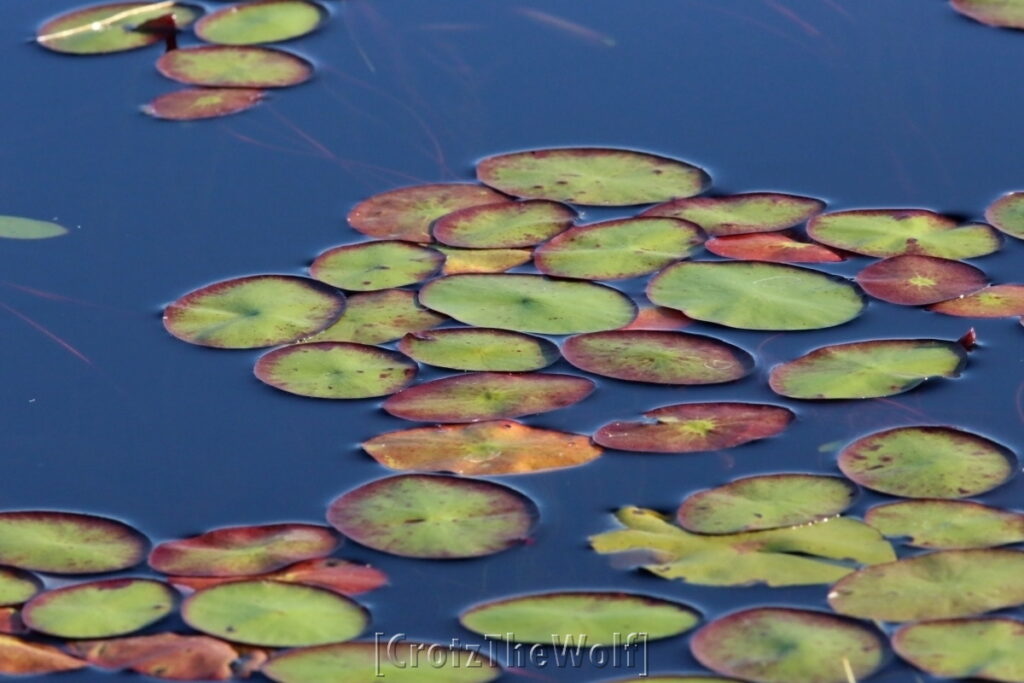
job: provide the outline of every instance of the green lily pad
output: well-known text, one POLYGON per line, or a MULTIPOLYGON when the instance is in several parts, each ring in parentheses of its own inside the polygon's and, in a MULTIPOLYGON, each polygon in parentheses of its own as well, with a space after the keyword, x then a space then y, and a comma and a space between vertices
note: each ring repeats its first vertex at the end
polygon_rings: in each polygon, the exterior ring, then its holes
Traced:
POLYGON ((134 566, 144 559, 148 545, 146 537, 128 525, 108 518, 72 513, 41 511, 19 511, 15 512, 0 512, 0 564, 25 569, 57 574, 84 574, 116 571, 134 566))
POLYGON ((451 246, 477 249, 526 247, 541 243, 568 229, 576 217, 576 213, 569 207, 557 202, 541 200, 531 200, 519 202, 505 202, 464 208, 441 217, 433 223, 432 233, 438 241, 451 246))
POLYGON ((1024 542, 1024 514, 991 507, 970 501, 950 500, 911 500, 874 506, 866 512, 865 521, 889 538, 906 538, 908 546, 932 549, 958 549, 985 548, 1024 542))
POLYGON ((41 593, 26 604, 22 611, 22 620, 34 631, 64 638, 103 638, 132 633, 158 621, 171 613, 176 606, 176 594, 172 588, 162 582, 133 578, 129 579, 113 579, 73 585, 41 593))
POLYGON ((1024 29, 1024 5, 1018 0, 950 0, 951 6, 958 12, 974 20, 987 25, 1005 28, 1024 29))
POLYGON ((269 573, 249 576, 233 576, 219 577, 171 576, 166 580, 177 588, 195 591, 226 583, 255 580, 264 580, 309 585, 333 591, 346 596, 354 596, 380 588, 388 583, 387 576, 381 571, 372 567, 336 558, 317 558, 295 563, 283 569, 269 573))
POLYGON ((735 381, 749 374, 755 364, 753 358, 743 350, 712 338, 671 331, 617 330, 578 335, 567 339, 563 346, 563 353, 567 361, 576 367, 591 373, 628 381, 680 385, 714 384, 735 381))
POLYGON ((939 550, 938 551, 863 568, 835 584, 828 596, 830 606, 837 612, 859 618, 896 622, 968 616, 1024 604, 1024 582, 1019 581, 1024 568, 1024 552, 1003 549, 939 550))
POLYGON ((67 647, 72 652, 84 658, 93 666, 109 669, 130 669, 136 672, 164 679, 177 680, 225 680, 233 677, 232 664, 239 659, 239 654, 229 643, 207 636, 189 635, 185 636, 172 633, 159 633, 150 635, 122 638, 84 641, 69 643, 67 647))
POLYGON ((684 675, 664 675, 644 676, 636 678, 624 679, 618 679, 610 683, 743 683, 736 679, 728 679, 715 676, 697 675, 684 675))
POLYGON ((317 4, 300 0, 257 0, 226 7, 204 17, 194 27, 197 36, 208 42, 229 45, 247 45, 286 41, 309 33, 317 28, 326 15, 317 4))
POLYGON ((164 313, 164 327, 175 337, 194 344, 224 348, 257 348, 292 342, 319 332, 334 322, 343 311, 346 300, 342 295, 309 279, 289 276, 265 275, 238 278, 215 283, 187 294, 168 306, 164 313))
POLYGON ((329 523, 355 542, 382 552, 413 558, 452 559, 490 555, 523 543, 529 536, 539 514, 535 504, 527 497, 511 488, 489 482, 445 476, 410 474, 380 479, 361 486, 334 500, 328 508, 327 517, 329 523))
POLYGON ((192 23, 202 12, 200 8, 169 2, 122 2, 94 6, 74 10, 49 21, 38 29, 36 40, 39 45, 58 52, 81 55, 100 54, 130 50, 150 45, 163 40, 158 31, 136 30, 145 23, 170 14, 176 27, 180 29, 192 23))
POLYGON ((181 121, 215 118, 242 112, 258 104, 263 99, 263 91, 255 89, 231 88, 194 88, 171 92, 158 97, 142 107, 143 112, 156 118, 181 121))
POLYGON ((29 642, 17 637, 6 635, 0 635, 0 674, 15 675, 41 675, 85 668, 88 664, 84 661, 70 656, 51 645, 29 642))
POLYGON ((1008 449, 984 437, 951 428, 922 426, 896 428, 871 434, 848 445, 839 455, 838 465, 846 476, 864 487, 892 495, 915 498, 965 498, 986 492, 1006 482, 1016 471, 1016 458, 1008 449))
POLYGON ((389 395, 402 390, 413 381, 417 372, 417 365, 398 353, 370 346, 343 342, 317 342, 286 346, 266 353, 257 360, 254 371, 257 378, 269 385, 286 392, 303 396, 330 399, 359 399, 389 395))
POLYGON ((0 567, 0 607, 17 606, 29 600, 42 589, 42 581, 32 574, 26 571, 11 567, 0 567))
POLYGON ((469 325, 556 335, 608 330, 624 326, 633 320, 636 312, 636 305, 626 296, 614 289, 593 283, 552 280, 534 275, 496 274, 466 274, 439 278, 425 285, 420 292, 419 300, 425 306, 469 325))
POLYGON ((260 671, 270 679, 282 683, 351 683, 355 681, 371 681, 377 678, 393 683, 487 683, 499 677, 502 672, 501 666, 478 651, 471 652, 445 645, 423 643, 400 640, 391 645, 383 657, 379 643, 359 642, 338 644, 292 650, 274 656, 260 671))
POLYGON ((465 422, 518 417, 561 409, 581 401, 594 391, 595 384, 586 378, 559 374, 478 372, 440 379, 410 387, 388 398, 381 407, 390 414, 404 419, 429 422, 465 422))
POLYGON ((710 623, 695 634, 690 645, 694 656, 705 666, 717 672, 757 683, 844 683, 866 680, 884 664, 884 642, 878 632, 854 621, 815 611, 775 607, 762 607, 733 613, 710 623))
POLYGON ((856 277, 857 283, 871 296, 894 304, 915 306, 931 304, 957 298, 986 286, 987 279, 983 271, 965 263, 932 257, 908 254, 889 258, 865 267, 856 277))
POLYGON ((311 275, 318 280, 339 288, 356 291, 375 291, 417 283, 429 277, 440 268, 444 260, 444 255, 430 248, 398 241, 383 241, 341 246, 327 251, 318 256, 310 268, 311 275))
POLYGON ((877 340, 839 344, 818 348, 792 361, 775 366, 770 373, 770 387, 778 394, 792 398, 807 399, 858 399, 891 396, 908 391, 934 377, 956 378, 966 362, 966 354, 963 347, 957 343, 930 339, 899 339, 895 340, 877 340))
POLYGON ((519 372, 538 370, 556 362, 560 356, 558 347, 548 340, 520 333, 502 330, 469 328, 448 328, 435 331, 406 335, 397 347, 401 352, 422 363, 456 370, 519 372))
POLYGON ((974 618, 942 620, 903 626, 893 634, 892 645, 897 654, 917 668, 935 676, 946 678, 998 681, 1005 683, 1024 683, 1024 622, 1006 618, 974 618))
POLYGON ((1014 284, 1003 284, 990 286, 952 300, 940 302, 930 306, 929 310, 947 315, 962 317, 989 318, 1024 316, 1024 285, 1014 284))
POLYGON ((913 209, 876 209, 843 211, 820 215, 812 219, 807 227, 810 236, 823 244, 860 254, 884 258, 907 254, 915 254, 957 260, 987 255, 999 249, 1000 241, 996 232, 989 226, 980 224, 959 226, 956 220, 930 211, 913 209))
POLYGON ((436 249, 445 255, 445 262, 441 272, 445 275, 451 275, 471 273, 501 273, 518 266, 523 265, 531 261, 533 254, 531 249, 465 249, 461 248, 437 246, 436 249))
POLYGON ((669 266, 651 280, 647 289, 647 296, 653 303, 680 310, 690 318, 742 329, 790 331, 826 328, 842 324, 858 316, 866 305, 858 290, 845 280, 818 271, 788 265, 756 262, 687 262, 669 266))
POLYGON ((444 323, 447 318, 424 308, 418 304, 415 292, 397 289, 353 294, 349 297, 343 315, 323 331, 300 341, 305 342, 351 342, 369 345, 381 344, 397 340, 409 333, 422 332, 444 323))
POLYGON ((377 239, 393 239, 425 243, 434 241, 429 228, 436 219, 463 208, 508 201, 507 197, 489 188, 471 184, 427 184, 400 188, 375 195, 357 204, 349 213, 347 219, 350 225, 359 232, 377 239))
POLYGON ((362 444, 363 449, 381 464, 392 469, 451 472, 462 475, 485 476, 527 473, 581 465, 596 459, 603 451, 584 436, 531 427, 514 421, 500 420, 468 424, 443 425, 402 430, 375 436, 362 444))
POLYGON ((68 233, 67 229, 53 222, 43 221, 14 216, 0 216, 0 238, 32 240, 37 239, 45 239, 62 236, 68 233))
POLYGON ((292 86, 307 81, 313 75, 313 67, 308 61, 290 53, 267 48, 239 46, 201 46, 173 50, 164 54, 156 63, 159 72, 170 79, 191 85, 214 87, 267 88, 292 86))
MULTIPOLYGON (((1003 233, 1019 239, 1024 239, 1024 192, 1013 192, 1005 195, 988 207, 985 213, 986 220, 1003 233)), ((1021 4, 1020 18, 1024 27, 1024 4, 1021 4)))
POLYGON ((594 441, 603 446, 625 451, 672 453, 691 453, 732 448, 752 441, 770 437, 782 432, 794 418, 794 413, 783 407, 770 405, 739 403, 692 403, 667 406, 643 413, 647 422, 613 422, 602 427, 594 434, 594 441))
POLYGON ((707 534, 723 534, 800 525, 838 515, 849 507, 857 496, 857 488, 840 477, 799 474, 774 474, 741 478, 719 487, 698 492, 688 496, 677 511, 677 520, 682 527, 690 531, 707 534))
POLYGON ((826 205, 823 201, 801 196, 777 193, 750 193, 715 197, 699 197, 679 199, 647 209, 641 215, 671 217, 686 220, 696 224, 715 237, 783 230, 800 224, 822 211, 826 205))
POLYGON ((181 613, 186 623, 198 631, 235 642, 272 647, 297 647, 347 641, 360 635, 369 623, 369 614, 362 606, 348 598, 332 591, 312 586, 263 580, 254 580, 221 584, 196 592, 183 603, 181 613))
POLYGON ((459 618, 461 625, 472 632, 483 635, 498 634, 500 638, 513 642, 571 646, 578 644, 585 647, 627 644, 628 636, 643 633, 647 640, 656 640, 675 636, 690 630, 700 621, 700 615, 695 609, 683 604, 643 595, 619 592, 596 592, 565 592, 528 595, 481 604, 464 611, 459 618))
POLYGON ((741 260, 786 263, 817 263, 840 262, 846 259, 843 255, 825 246, 797 240, 783 234, 771 233, 745 234, 718 237, 708 240, 704 246, 711 253, 727 258, 741 260))

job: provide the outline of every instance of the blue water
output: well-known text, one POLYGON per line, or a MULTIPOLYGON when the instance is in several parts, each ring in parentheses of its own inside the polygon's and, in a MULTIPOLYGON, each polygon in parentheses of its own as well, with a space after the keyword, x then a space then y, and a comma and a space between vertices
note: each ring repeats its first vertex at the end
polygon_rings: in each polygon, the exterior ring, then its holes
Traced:
MULTIPOLYGON (((212 351, 176 342, 159 325, 162 305, 198 285, 240 274, 301 271, 320 250, 358 238, 343 222, 349 206, 373 192, 419 181, 470 179, 474 160, 496 152, 529 147, 598 144, 648 149, 703 165, 714 176, 716 192, 778 190, 823 197, 833 207, 922 206, 976 220, 992 198, 1024 185, 1024 157, 1018 148, 1022 97, 1010 74, 1024 57, 1024 35, 967 22, 939 1, 757 0, 537 1, 528 6, 586 25, 616 44, 535 22, 515 2, 356 0, 329 3, 333 20, 320 32, 288 45, 320 66, 316 79, 237 117, 187 124, 158 122, 139 113, 136 107, 173 87, 152 68, 159 49, 96 58, 64 57, 29 43, 38 22, 77 5, 73 0, 37 0, 0 6, 0 91, 7 96, 0 110, 0 213, 60 220, 73 234, 40 242, 0 241, 0 282, 56 293, 76 301, 49 299, 0 284, 1 507, 81 510, 125 518, 159 541, 226 525, 279 521, 320 521, 331 498, 387 472, 358 450, 360 440, 409 424, 385 415, 376 403, 303 400, 266 388, 250 375, 256 353, 212 351), (88 359, 79 358, 10 312, 11 308, 56 334, 88 359)), ((974 429, 1020 450, 1017 404, 1024 332, 1015 320, 969 321, 872 302, 865 316, 837 329, 780 336, 694 325, 688 331, 717 336, 759 353, 759 369, 744 381, 723 387, 667 388, 603 381, 597 394, 576 407, 526 420, 531 424, 581 432, 669 403, 723 399, 776 401, 765 385, 769 367, 825 343, 891 336, 959 337, 973 323, 982 343, 961 380, 936 383, 896 401, 794 405, 800 420, 782 437, 715 454, 669 456, 610 453, 589 467, 501 479, 536 499, 543 516, 534 544, 482 560, 446 563, 406 561, 348 544, 340 554, 388 571, 392 586, 365 596, 375 630, 429 640, 475 639, 454 621, 458 611, 477 602, 529 591, 576 588, 636 590, 692 603, 711 619, 739 606, 786 603, 825 608, 823 586, 791 590, 702 588, 617 569, 585 547, 585 537, 614 526, 608 512, 628 503, 671 511, 687 493, 746 475, 779 471, 835 472, 834 453, 819 448, 887 427, 925 422, 974 429)), ((682 637, 650 645, 649 664, 653 672, 699 671, 682 637)), ((1019 278, 1024 250, 1016 242, 977 263, 997 282, 1019 278)), ((548 669, 521 680, 604 680, 630 672, 548 669)), ((1022 498, 1021 477, 983 500, 1012 507, 1022 498)), ((916 675, 894 663, 872 681, 914 681, 916 675)), ((828 270, 852 275, 867 262, 856 259, 828 270)), ((65 681, 110 680, 104 673, 62 675, 65 681)), ((858 512, 881 499, 865 493, 858 512)))

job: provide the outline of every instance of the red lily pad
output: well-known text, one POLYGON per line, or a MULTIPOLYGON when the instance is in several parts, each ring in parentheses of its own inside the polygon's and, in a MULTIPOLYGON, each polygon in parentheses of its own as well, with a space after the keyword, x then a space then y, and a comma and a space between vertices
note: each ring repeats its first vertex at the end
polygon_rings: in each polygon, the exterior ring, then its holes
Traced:
POLYGON ((29 642, 14 636, 0 635, 0 673, 7 675, 42 675, 85 668, 88 664, 82 660, 69 656, 54 646, 29 642))
MULTIPOLYGON (((0 634, 15 635, 19 635, 29 633, 29 629, 24 624, 20 616, 20 610, 13 607, 4 607, 0 609, 0 634)), ((3 669, 0 669, 1 674, 3 669)))
POLYGON ((397 289, 358 293, 348 297, 344 313, 330 326, 311 337, 305 338, 302 342, 351 342, 369 345, 383 344, 399 339, 407 334, 425 331, 443 323, 447 318, 419 305, 415 292, 397 289))
POLYGON ((789 409, 774 405, 739 403, 693 403, 667 406, 643 413, 647 422, 614 422, 600 428, 594 435, 594 441, 603 446, 625 451, 669 453, 690 453, 731 448, 752 441, 774 436, 783 431, 795 417, 789 409))
POLYGON ((679 311, 669 308, 657 306, 653 306, 639 309, 635 318, 631 323, 620 328, 622 330, 666 330, 670 331, 684 328, 693 323, 691 319, 679 311))
POLYGON ((199 46, 171 50, 160 57, 156 64, 158 71, 167 78, 190 85, 223 88, 248 88, 255 89, 292 86, 307 81, 313 75, 313 67, 308 61, 290 53, 268 48, 240 46, 199 46))
POLYGON ((826 205, 823 201, 801 196, 778 193, 748 193, 716 197, 698 197, 678 199, 646 209, 641 215, 671 217, 686 220, 698 225, 714 237, 783 230, 800 224, 822 211, 826 205))
POLYGON ((773 233, 745 234, 716 237, 705 242, 705 248, 712 253, 727 258, 742 260, 754 260, 785 263, 817 263, 840 262, 846 259, 839 252, 824 246, 797 240, 783 234, 773 233))
POLYGON ((965 263, 933 257, 907 254, 886 259, 867 266, 856 276, 856 280, 865 292, 874 297, 894 304, 914 306, 932 304, 959 297, 984 287, 988 281, 983 271, 965 263))
POLYGON ((951 316, 983 318, 1014 317, 1024 315, 1024 285, 1016 284, 1003 284, 986 287, 965 296, 931 305, 929 310, 951 316))
POLYGON ((562 203, 543 200, 529 200, 520 202, 504 202, 465 208, 443 216, 433 223, 432 233, 438 241, 451 246, 479 249, 527 247, 541 243, 570 228, 577 213, 562 203))
POLYGON ((21 615, 25 624, 34 631, 64 638, 104 638, 136 632, 168 616, 176 606, 177 594, 169 585, 149 579, 126 578, 104 580, 72 585, 38 594, 23 607, 21 615))
POLYGON ((375 195, 357 204, 349 213, 347 218, 350 225, 359 232, 378 239, 393 239, 425 243, 434 241, 429 228, 436 219, 460 209, 509 200, 506 196, 489 188, 473 184, 427 184, 400 188, 375 195))
POLYGON ((986 255, 1000 249, 999 235, 989 225, 975 224, 961 226, 955 219, 930 211, 915 209, 871 209, 834 212, 817 216, 809 222, 807 230, 812 238, 826 245, 865 255, 884 258, 906 254, 924 255, 956 260, 986 255))
POLYGON ((134 566, 144 559, 149 543, 147 538, 133 528, 119 521, 91 515, 44 511, 18 511, 14 512, 0 512, 0 564, 25 569, 57 574, 85 574, 117 571, 134 566))
POLYGON ((408 388, 388 398, 383 405, 384 410, 397 417, 410 420, 430 422, 465 422, 518 417, 551 411, 572 405, 586 398, 596 387, 589 379, 567 375, 538 373, 512 373, 478 372, 440 379, 408 388))
POLYGON ((254 371, 257 378, 269 385, 286 392, 303 396, 328 399, 359 399, 393 394, 412 383, 417 371, 417 365, 401 354, 371 346, 341 342, 318 342, 300 344, 279 348, 265 354, 258 359, 254 371))
POLYGON ((399 241, 381 241, 340 246, 329 250, 319 255, 310 267, 310 274, 316 279, 342 289, 358 291, 375 291, 418 283, 439 270, 444 260, 443 254, 430 248, 399 241))
POLYGON ((319 558, 299 562, 278 571, 252 576, 204 577, 182 576, 170 576, 167 580, 176 587, 198 590, 225 583, 256 579, 308 585, 327 589, 346 596, 353 596, 374 590, 387 584, 387 576, 381 571, 370 566, 335 558, 319 558))
POLYGON ((263 91, 256 89, 234 88, 196 88, 176 91, 162 95, 142 107, 143 112, 156 118, 180 121, 196 120, 214 118, 236 114, 251 108, 263 99, 263 91))
POLYGON ((80 55, 104 54, 134 49, 154 44, 162 40, 163 36, 157 31, 141 30, 148 22, 165 17, 171 18, 170 25, 179 30, 189 25, 202 13, 202 9, 192 6, 167 2, 121 2, 109 4, 97 5, 74 10, 49 21, 39 28, 36 39, 39 45, 58 52, 80 55))
MULTIPOLYGON (((1003 233, 1019 239, 1024 239, 1024 192, 1013 192, 1003 196, 988 207, 985 213, 986 220, 1003 233)), ((1022 26, 1024 26, 1024 13, 1021 12, 1022 26)))
POLYGON ((172 680, 226 680, 233 677, 232 665, 240 655, 229 643, 207 636, 160 633, 133 637, 75 642, 68 644, 69 651, 83 658, 94 666, 109 669, 130 669, 142 674, 172 680))

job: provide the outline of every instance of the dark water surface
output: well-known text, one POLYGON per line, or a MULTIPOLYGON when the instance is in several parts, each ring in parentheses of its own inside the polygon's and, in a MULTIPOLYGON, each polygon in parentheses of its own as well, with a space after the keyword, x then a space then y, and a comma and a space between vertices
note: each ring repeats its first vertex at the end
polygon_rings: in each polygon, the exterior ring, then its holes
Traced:
MULTIPOLYGON (((74 0, 5 0, 0 25, 0 213, 60 220, 73 234, 53 241, 0 241, 0 508, 58 508, 124 517, 158 541, 232 524, 322 520, 327 502, 343 491, 388 473, 358 449, 360 440, 410 424, 384 415, 376 401, 340 402, 305 400, 266 388, 250 375, 257 352, 212 351, 177 342, 163 331, 158 315, 163 304, 204 283, 253 272, 300 272, 320 250, 358 238, 342 220, 349 206, 370 193, 418 181, 469 179, 476 158, 526 147, 596 144, 642 148, 699 163, 712 173, 716 192, 778 190, 823 197, 834 208, 918 205, 975 219, 993 198, 1024 183, 1020 137, 1023 96, 1012 75, 1024 58, 1024 36, 964 21, 939 0, 784 0, 799 21, 758 0, 537 1, 532 7, 581 23, 614 38, 616 46, 529 20, 511 3, 476 0, 355 0, 329 3, 334 16, 324 30, 288 45, 321 66, 314 82, 275 95, 254 111, 217 121, 177 124, 149 120, 136 107, 173 87, 152 68, 159 48, 98 58, 56 56, 27 42, 42 19, 76 6, 74 0), (86 363, 6 308, 30 317, 87 356, 86 363), (5 283, 54 292, 76 301, 40 298, 5 283)), ((926 422, 976 430, 1020 450, 1023 444, 1017 399, 1024 332, 1015 320, 969 321, 872 302, 862 318, 836 329, 777 336, 697 324, 687 330, 719 336, 758 354, 759 370, 741 382, 720 387, 668 388, 602 381, 596 395, 572 408, 525 420, 530 424, 581 432, 669 403, 723 399, 775 402, 765 383, 768 368, 824 343, 901 336, 959 337, 973 323, 982 343, 961 380, 940 382, 889 402, 790 403, 800 418, 783 436, 724 452, 680 456, 610 453, 589 467, 502 479, 536 499, 543 513, 535 544, 481 560, 447 563, 406 561, 347 544, 340 556, 371 563, 389 573, 392 585, 360 599, 373 611, 373 630, 431 640, 476 639, 456 624, 456 612, 476 602, 529 591, 574 587, 634 590, 683 600, 713 618, 741 605, 792 604, 824 608, 827 589, 704 588, 615 569, 585 546, 586 536, 614 526, 608 512, 628 503, 671 511, 687 493, 741 476, 778 471, 836 472, 831 445, 886 427, 926 422)), ((682 637, 651 644, 649 662, 654 672, 699 671, 682 637)), ((1016 242, 977 262, 995 282, 1020 280, 1024 249, 1016 242)), ((502 680, 603 680, 629 672, 547 669, 502 680)), ((1024 477, 983 498, 986 503, 1015 507, 1024 492, 1024 477)), ((873 682, 915 681, 917 675, 894 663, 873 682)), ((90 672, 60 676, 65 681, 109 680, 109 675, 90 672)), ((852 275, 868 261, 856 258, 829 270, 852 275)), ((865 493, 857 513, 881 499, 865 493)))

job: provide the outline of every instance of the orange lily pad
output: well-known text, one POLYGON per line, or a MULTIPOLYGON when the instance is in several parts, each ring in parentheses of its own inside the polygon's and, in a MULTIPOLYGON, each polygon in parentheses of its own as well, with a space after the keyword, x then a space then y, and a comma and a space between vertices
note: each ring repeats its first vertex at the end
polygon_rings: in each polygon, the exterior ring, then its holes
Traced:
POLYGON ((42 675, 59 672, 81 669, 87 666, 86 662, 70 656, 50 645, 29 642, 14 636, 0 635, 0 673, 10 675, 42 675))
POLYGON ((983 288, 971 294, 930 306, 929 310, 943 314, 961 317, 992 318, 1024 316, 1024 285, 1018 284, 1002 284, 983 288))
POLYGON ((199 590, 220 584, 246 580, 262 579, 290 583, 298 583, 327 589, 346 596, 353 596, 374 590, 387 584, 387 576, 381 571, 372 567, 336 558, 319 558, 296 563, 279 571, 253 576, 209 577, 172 576, 167 579, 175 587, 199 590))
POLYGON ((817 263, 840 262, 846 259, 839 252, 821 245, 797 240, 781 233, 760 233, 722 236, 709 239, 704 245, 708 251, 722 257, 740 260, 754 260, 785 263, 817 263))
POLYGON ((172 680, 227 680, 233 676, 232 664, 238 657, 236 650, 226 642, 203 635, 178 635, 171 632, 124 638, 84 641, 71 643, 68 647, 71 652, 82 657, 94 666, 109 669, 131 669, 139 673, 172 680))

